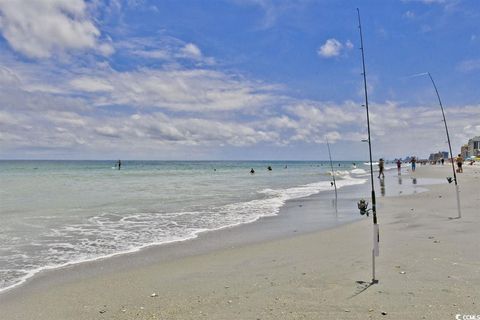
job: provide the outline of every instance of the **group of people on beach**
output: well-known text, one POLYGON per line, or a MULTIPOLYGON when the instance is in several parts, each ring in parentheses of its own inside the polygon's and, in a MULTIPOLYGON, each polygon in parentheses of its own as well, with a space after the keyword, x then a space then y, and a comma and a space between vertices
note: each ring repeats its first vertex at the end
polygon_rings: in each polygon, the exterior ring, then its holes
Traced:
MULTIPOLYGON (((382 180, 385 176, 384 174, 385 166, 385 162, 383 158, 380 158, 379 161, 378 165, 379 167, 379 171, 378 178, 382 178, 382 180)), ((397 159, 396 163, 397 167, 398 175, 402 174, 401 173, 401 167, 402 163, 400 159, 397 159)), ((414 157, 413 157, 411 161, 412 165, 412 171, 415 171, 416 163, 416 161, 414 157)))
MULTIPOLYGON (((379 171, 378 178, 383 178, 385 177, 384 173, 385 167, 385 162, 383 158, 380 158, 379 161, 378 165, 379 167, 379 171)), ((417 161, 416 157, 411 157, 409 163, 411 164, 411 168, 412 172, 415 172, 416 168, 416 165, 417 161)), ((399 159, 397 159, 396 162, 398 175, 401 175, 402 161, 399 159)))
MULTIPOLYGON (((455 159, 457 166, 456 172, 459 173, 463 173, 463 164, 464 160, 460 153, 455 159)), ((384 178, 385 162, 383 158, 380 158, 378 163, 379 171, 378 178, 384 178)), ((410 158, 409 163, 411 164, 411 168, 412 172, 415 172, 416 168, 417 158, 414 156, 410 158)), ((396 161, 398 175, 401 175, 402 160, 398 159, 396 161)), ((426 165, 427 161, 423 160, 419 162, 426 165)), ((445 160, 442 158, 443 159, 439 160, 442 165, 443 165, 445 160)))

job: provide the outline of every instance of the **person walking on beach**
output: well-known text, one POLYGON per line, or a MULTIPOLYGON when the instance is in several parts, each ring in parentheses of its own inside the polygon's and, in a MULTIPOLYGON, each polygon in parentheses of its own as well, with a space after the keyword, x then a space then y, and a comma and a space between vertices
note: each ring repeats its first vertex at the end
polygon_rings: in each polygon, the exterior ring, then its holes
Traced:
POLYGON ((121 168, 121 160, 118 160, 117 165, 119 171, 121 168))
POLYGON ((457 167, 457 172, 459 173, 463 173, 463 169, 462 167, 464 159, 463 158, 460 153, 459 155, 458 153, 457 159, 456 157, 457 167))
POLYGON ((396 163, 397 165, 398 176, 399 175, 401 175, 401 162, 399 158, 396 163))
POLYGON ((441 161, 441 165, 444 165, 444 158, 443 158, 439 161, 441 161))
POLYGON ((384 162, 383 158, 380 158, 379 161, 379 173, 378 177, 379 179, 381 175, 383 179, 384 177, 384 162))
POLYGON ((413 172, 415 172, 416 168, 416 158, 414 157, 412 157, 410 163, 411 161, 411 167, 413 172))

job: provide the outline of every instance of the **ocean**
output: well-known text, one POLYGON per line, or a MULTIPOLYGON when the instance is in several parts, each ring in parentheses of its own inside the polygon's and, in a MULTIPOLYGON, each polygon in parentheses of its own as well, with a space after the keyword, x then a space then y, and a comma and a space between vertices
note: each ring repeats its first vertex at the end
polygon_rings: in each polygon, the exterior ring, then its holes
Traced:
MULTIPOLYGON (((256 221, 260 218, 276 215, 287 200, 304 197, 321 192, 333 192, 329 162, 251 161, 123 161, 120 171, 115 167, 116 161, 0 161, 0 292, 23 282, 40 271, 139 250, 147 246, 195 238, 199 233, 256 221), (255 174, 250 174, 251 167, 255 169, 255 174)), ((338 187, 366 183, 365 163, 358 161, 356 169, 351 162, 334 162, 338 187)))

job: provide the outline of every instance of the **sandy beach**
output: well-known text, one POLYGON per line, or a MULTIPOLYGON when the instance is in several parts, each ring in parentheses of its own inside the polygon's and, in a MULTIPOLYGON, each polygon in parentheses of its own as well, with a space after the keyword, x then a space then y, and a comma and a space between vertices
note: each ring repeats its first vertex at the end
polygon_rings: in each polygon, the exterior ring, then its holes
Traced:
MULTIPOLYGON (((372 217, 325 230, 308 229, 308 225, 296 226, 293 222, 283 223, 282 236, 269 231, 277 225, 260 221, 247 228, 243 236, 233 229, 209 233, 202 242, 198 239, 184 244, 181 250, 175 245, 147 249, 139 253, 74 266, 48 272, 0 296, 1 319, 300 319, 455 319, 457 315, 480 315, 480 252, 478 248, 478 234, 480 198, 480 167, 466 166, 463 174, 459 174, 463 218, 449 219, 457 215, 454 185, 445 183, 427 186, 428 191, 398 196, 378 197, 378 214, 380 226, 380 255, 377 260, 377 276, 379 283, 370 286, 371 273, 372 217), (249 242, 248 232, 255 234, 249 242)), ((451 167, 446 166, 420 166, 414 174, 403 172, 402 179, 444 178, 451 175, 451 167)), ((315 210, 315 197, 300 199, 287 205, 284 210, 315 210)), ((398 179, 394 174, 385 179, 398 179)))

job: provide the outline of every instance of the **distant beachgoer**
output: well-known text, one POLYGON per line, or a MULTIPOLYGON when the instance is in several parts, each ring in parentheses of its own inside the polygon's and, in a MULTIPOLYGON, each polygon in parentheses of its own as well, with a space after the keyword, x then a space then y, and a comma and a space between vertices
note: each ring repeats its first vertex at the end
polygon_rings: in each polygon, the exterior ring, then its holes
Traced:
POLYGON ((284 169, 287 169, 288 167, 289 166, 285 165, 284 169))
POLYGON ((267 171, 272 171, 272 167, 270 166, 269 165, 267 169, 269 170, 267 171))
POLYGON ((414 157, 412 157, 410 163, 411 161, 411 166, 413 173, 416 169, 416 158, 414 157))
POLYGON ((121 168, 121 160, 118 160, 117 165, 119 171, 121 168))
POLYGON ((440 160, 442 165, 444 165, 444 161, 445 161, 443 157, 441 160, 440 160))
POLYGON ((385 177, 384 174, 384 162, 383 158, 380 158, 379 161, 379 173, 378 177, 379 179, 381 175, 383 179, 385 177))
POLYGON ((253 174, 255 173, 255 170, 252 168, 251 167, 250 173, 253 174))
POLYGON ((357 168, 356 163, 353 163, 352 165, 355 170, 357 168))
POLYGON ((398 159, 396 163, 397 165, 398 176, 399 175, 401 175, 401 161, 398 159))
POLYGON ((457 159, 456 157, 457 167, 457 172, 459 173, 463 173, 463 169, 462 167, 464 159, 463 158, 460 153, 459 155, 458 153, 457 159))

